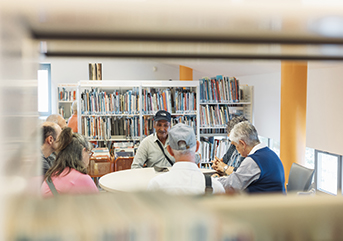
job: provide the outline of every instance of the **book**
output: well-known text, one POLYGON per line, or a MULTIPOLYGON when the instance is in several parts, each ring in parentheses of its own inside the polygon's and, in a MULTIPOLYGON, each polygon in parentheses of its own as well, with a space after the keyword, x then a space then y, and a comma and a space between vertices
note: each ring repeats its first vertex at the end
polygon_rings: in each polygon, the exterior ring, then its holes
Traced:
POLYGON ((97 72, 96 64, 94 63, 89 63, 89 80, 97 80, 97 74, 96 70, 97 72))
POLYGON ((100 63, 96 63, 96 80, 102 80, 102 64, 100 63))

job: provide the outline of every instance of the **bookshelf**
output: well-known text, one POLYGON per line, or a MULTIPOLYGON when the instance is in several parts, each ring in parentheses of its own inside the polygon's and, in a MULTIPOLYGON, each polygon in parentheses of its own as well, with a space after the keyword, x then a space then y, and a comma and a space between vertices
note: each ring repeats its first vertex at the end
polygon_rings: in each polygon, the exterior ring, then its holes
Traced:
POLYGON ((77 84, 59 84, 57 88, 58 103, 57 107, 58 107, 57 113, 59 113, 64 119, 68 120, 72 114, 72 104, 76 99, 76 95, 77 84))
POLYGON ((80 133, 86 136, 92 141, 109 142, 139 142, 145 137, 153 132, 153 117, 156 112, 161 109, 168 110, 172 116, 172 125, 182 122, 192 125, 198 138, 200 137, 200 131, 196 121, 199 119, 198 105, 199 106, 199 81, 121 81, 79 81, 77 89, 78 104, 78 128, 80 133))
POLYGON ((200 126, 201 148, 200 152, 202 157, 201 162, 203 167, 208 167, 210 163, 209 161, 214 159, 214 156, 222 157, 227 149, 228 145, 226 129, 226 123, 231 119, 236 116, 244 115, 253 124, 253 86, 241 85, 239 84, 239 80, 233 77, 224 77, 219 75, 214 78, 204 78, 200 80, 200 126))
POLYGON ((199 89, 199 81, 150 81, 144 81, 141 86, 142 90, 142 117, 143 123, 142 128, 143 138, 153 132, 152 123, 152 119, 155 113, 160 109, 164 109, 170 112, 172 117, 172 121, 171 126, 172 126, 178 123, 185 123, 193 127, 196 135, 199 140, 200 134, 199 126, 196 121, 199 120, 199 104, 200 100, 198 95, 199 89), (165 103, 164 101, 156 101, 159 99, 167 99, 166 104, 163 108, 160 103, 165 103), (151 121, 146 123, 146 120, 151 121), (151 105, 147 104, 145 103, 151 103, 151 105), (145 127, 149 124, 148 128, 145 127))

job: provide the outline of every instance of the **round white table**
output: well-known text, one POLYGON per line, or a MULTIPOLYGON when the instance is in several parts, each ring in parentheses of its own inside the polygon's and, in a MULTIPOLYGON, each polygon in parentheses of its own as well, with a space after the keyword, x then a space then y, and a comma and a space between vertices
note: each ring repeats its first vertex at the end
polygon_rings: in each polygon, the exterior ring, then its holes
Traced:
MULTIPOLYGON (((121 191, 125 192, 144 191, 146 190, 149 182, 152 178, 165 172, 157 172, 152 168, 141 168, 139 169, 132 169, 119 171, 110 173, 103 176, 99 179, 99 184, 101 188, 109 192, 114 192, 121 191)), ((204 173, 214 173, 215 171, 211 169, 199 169, 204 173)))

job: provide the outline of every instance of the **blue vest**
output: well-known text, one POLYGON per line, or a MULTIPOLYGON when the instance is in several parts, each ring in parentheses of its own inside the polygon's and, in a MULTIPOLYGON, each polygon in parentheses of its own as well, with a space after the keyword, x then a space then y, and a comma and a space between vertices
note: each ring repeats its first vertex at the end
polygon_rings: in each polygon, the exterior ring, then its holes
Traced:
POLYGON ((249 155, 257 164, 261 170, 261 173, 259 179, 253 182, 247 187, 247 191, 251 193, 266 192, 281 192, 285 193, 285 188, 284 186, 285 180, 283 164, 277 155, 271 150, 267 147, 265 147, 256 151, 253 155, 249 155))

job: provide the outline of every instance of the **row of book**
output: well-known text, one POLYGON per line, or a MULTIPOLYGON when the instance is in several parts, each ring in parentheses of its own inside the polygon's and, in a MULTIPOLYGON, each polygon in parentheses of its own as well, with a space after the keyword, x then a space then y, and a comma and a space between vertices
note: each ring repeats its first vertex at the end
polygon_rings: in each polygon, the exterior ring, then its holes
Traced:
POLYGON ((208 105, 204 105, 206 106, 201 106, 200 119, 200 126, 205 127, 209 126, 214 127, 218 127, 225 126, 227 122, 228 122, 230 118, 229 113, 229 108, 228 106, 208 105))
MULTIPOLYGON (((189 115, 183 116, 184 115, 180 116, 172 116, 171 125, 171 127, 179 123, 183 123, 193 127, 195 133, 196 135, 196 130, 197 122, 196 117, 193 115, 189 115)), ((143 116, 143 136, 147 136, 153 133, 154 132, 153 123, 153 116, 143 116)))
POLYGON ((114 139, 119 136, 128 139, 132 139, 139 138, 140 134, 139 119, 138 117, 114 117, 116 116, 108 117, 98 117, 91 116, 87 117, 82 117, 81 127, 82 129, 82 134, 89 138, 93 140, 109 140, 114 139))
POLYGON ((102 80, 102 64, 100 63, 89 63, 89 80, 102 80))
POLYGON ((61 101, 75 101, 76 99, 76 91, 74 90, 68 90, 64 87, 58 87, 58 100, 61 101))
MULTIPOLYGON (((103 91, 98 88, 92 88, 91 90, 85 89, 81 94, 81 112, 84 114, 92 114, 96 113, 109 114, 135 114, 139 112, 139 101, 138 87, 131 88, 133 89, 121 91, 117 90, 110 92, 103 91)), ((160 110, 165 110, 171 113, 195 113, 197 109, 196 94, 195 92, 188 89, 176 88, 164 89, 148 88, 143 90, 142 97, 142 108, 143 114, 152 114, 160 110)))
POLYGON ((242 94, 239 85, 239 80, 234 77, 223 77, 222 75, 218 75, 214 78, 210 78, 206 77, 200 80, 200 101, 207 103, 221 103, 240 102, 242 94))
POLYGON ((144 114, 154 113, 159 110, 165 110, 171 113, 195 112, 197 103, 196 100, 196 92, 188 88, 172 88, 162 89, 152 88, 142 89, 142 110, 144 114))
POLYGON ((230 144, 228 140, 226 139, 221 139, 221 140, 211 137, 205 138, 207 137, 201 137, 200 147, 198 152, 201 154, 201 163, 205 163, 209 162, 217 157, 221 159, 224 156, 228 149, 230 144))
MULTIPOLYGON (((105 140, 118 139, 120 137, 127 139, 138 139, 140 136, 140 126, 139 117, 137 116, 130 117, 126 116, 121 117, 115 116, 83 116, 81 123, 82 134, 89 138, 93 140, 105 140)), ((195 116, 173 116, 171 123, 171 127, 179 123, 184 123, 188 125, 192 126, 196 134, 196 128, 197 122, 195 116)), ((143 137, 151 134, 154 132, 153 123, 153 116, 143 116, 143 137)))
POLYGON ((139 101, 138 88, 135 87, 131 90, 124 91, 116 90, 110 93, 103 91, 98 88, 94 88, 90 90, 86 89, 81 94, 81 114, 94 114, 98 113, 107 114, 134 114, 138 113, 139 101))
POLYGON ((212 128, 200 127, 200 134, 222 134, 224 136, 226 132, 226 127, 212 128))
POLYGON ((61 241, 74 240, 97 240, 106 241, 111 240, 134 241, 186 241, 195 240, 208 241, 212 240, 221 241, 255 240, 255 236, 250 226, 228 217, 222 217, 201 203, 201 197, 172 196, 159 192, 141 192, 137 193, 123 192, 105 193, 89 195, 59 195, 59 197, 47 199, 26 195, 15 196, 7 201, 6 214, 3 218, 4 222, 3 240, 57 240, 61 241))
POLYGON ((201 106, 200 119, 200 126, 203 127, 225 127, 227 122, 234 117, 243 115, 244 113, 244 108, 240 106, 233 106, 224 105, 226 106, 212 105, 203 105, 201 106))

